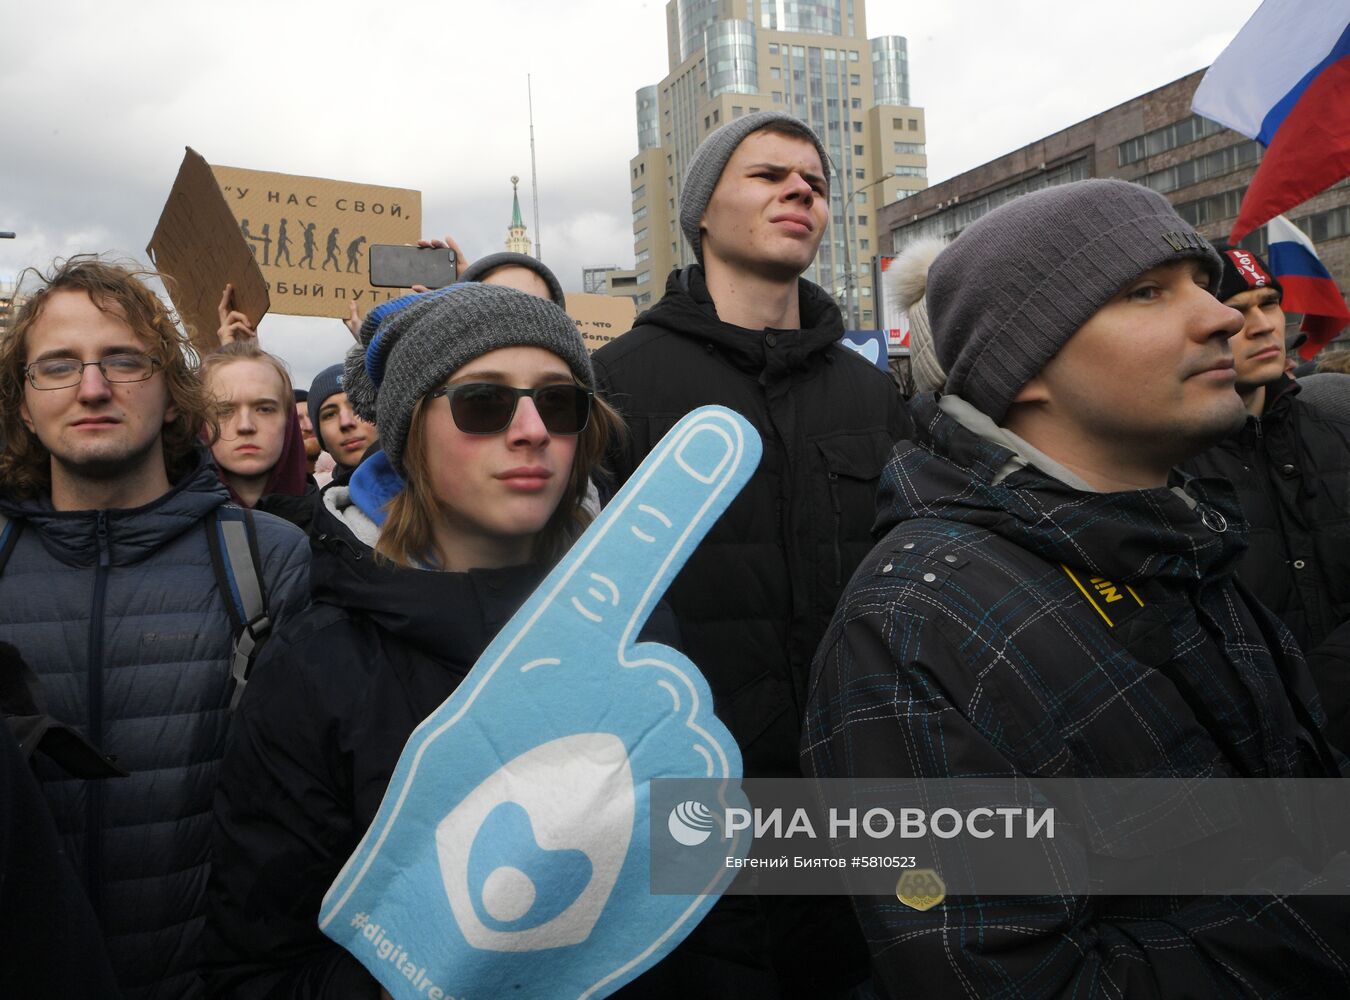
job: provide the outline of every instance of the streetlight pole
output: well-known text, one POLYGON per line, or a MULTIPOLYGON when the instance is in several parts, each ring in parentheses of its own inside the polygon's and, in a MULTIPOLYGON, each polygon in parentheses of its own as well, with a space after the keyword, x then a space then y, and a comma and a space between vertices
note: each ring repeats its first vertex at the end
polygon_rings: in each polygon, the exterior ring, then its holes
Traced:
MULTIPOLYGON (((854 294, 855 276, 853 271, 851 255, 852 235, 850 231, 851 206, 857 194, 883 184, 897 175, 893 171, 872 182, 855 189, 851 192, 844 205, 845 239, 844 243, 845 259, 846 325, 851 321, 850 329, 857 329, 859 323, 854 294)), ((856 225, 851 228, 856 233, 856 225)))

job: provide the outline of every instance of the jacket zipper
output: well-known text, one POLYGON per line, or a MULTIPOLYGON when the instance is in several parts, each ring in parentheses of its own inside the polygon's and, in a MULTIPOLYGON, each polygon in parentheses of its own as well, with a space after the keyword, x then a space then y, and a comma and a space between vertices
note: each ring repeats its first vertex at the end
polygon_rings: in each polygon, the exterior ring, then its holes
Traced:
POLYGON ((828 474, 828 485, 833 509, 834 521, 833 534, 834 584, 837 588, 842 585, 842 558, 840 544, 840 536, 842 517, 842 512, 837 487, 839 475, 831 470, 828 474))
MULTIPOLYGON (((104 750, 103 725, 103 622, 106 582, 110 562, 106 511, 98 511, 96 525, 98 556, 93 592, 88 648, 89 739, 100 751, 104 750)), ((102 798, 103 784, 100 779, 86 780, 86 833, 85 838, 86 890, 96 916, 102 917, 101 901, 102 798)))

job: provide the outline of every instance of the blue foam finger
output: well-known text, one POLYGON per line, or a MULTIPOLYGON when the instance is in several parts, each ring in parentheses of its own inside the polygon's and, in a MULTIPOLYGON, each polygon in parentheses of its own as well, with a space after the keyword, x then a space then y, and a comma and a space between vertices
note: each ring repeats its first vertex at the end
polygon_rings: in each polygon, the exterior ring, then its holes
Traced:
MULTIPOLYGON (((714 713, 708 682, 682 654, 666 646, 636 641, 646 619, 688 556, 753 473, 762 451, 757 433, 742 417, 723 407, 704 407, 686 416, 658 444, 625 486, 489 646, 454 694, 410 735, 373 823, 322 901, 319 926, 363 962, 395 999, 506 995, 522 998, 606 996, 667 955, 711 908, 733 872, 722 865, 709 869, 701 892, 682 896, 650 894, 649 781, 659 778, 721 779, 723 806, 742 806, 740 750, 714 713)), ((726 853, 745 856, 750 840, 742 835, 726 853)), ((696 831, 703 817, 690 813, 680 821, 696 831)))

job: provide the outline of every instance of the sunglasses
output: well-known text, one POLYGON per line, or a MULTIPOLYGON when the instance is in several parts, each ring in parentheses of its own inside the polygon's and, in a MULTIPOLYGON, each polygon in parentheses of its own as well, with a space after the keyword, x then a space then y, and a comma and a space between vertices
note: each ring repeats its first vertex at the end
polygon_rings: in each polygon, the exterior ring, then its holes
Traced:
POLYGON ((551 435, 575 435, 584 431, 588 424, 593 395, 592 391, 570 383, 553 384, 531 389, 525 389, 493 383, 468 383, 443 387, 429 394, 428 399, 444 396, 448 399, 453 420, 458 429, 466 434, 489 435, 505 431, 513 420, 519 399, 523 396, 531 398, 543 424, 551 435))

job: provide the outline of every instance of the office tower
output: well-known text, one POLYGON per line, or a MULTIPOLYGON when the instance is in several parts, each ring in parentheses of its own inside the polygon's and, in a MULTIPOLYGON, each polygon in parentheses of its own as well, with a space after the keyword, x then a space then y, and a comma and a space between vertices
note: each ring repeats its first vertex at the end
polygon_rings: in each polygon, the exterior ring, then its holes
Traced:
POLYGON ((678 227, 678 209, 684 172, 699 143, 722 123, 757 110, 781 110, 803 119, 819 134, 832 160, 830 225, 808 277, 837 296, 849 328, 870 328, 875 322, 870 266, 878 246, 876 208, 926 187, 923 110, 910 106, 906 40, 898 35, 867 39, 863 0, 670 0, 666 7, 669 73, 660 83, 640 89, 636 96, 638 154, 630 161, 635 267, 610 273, 607 292, 632 297, 640 310, 660 296, 669 270, 695 262, 693 252, 678 227))

